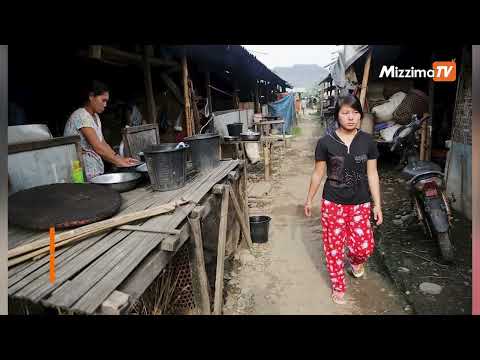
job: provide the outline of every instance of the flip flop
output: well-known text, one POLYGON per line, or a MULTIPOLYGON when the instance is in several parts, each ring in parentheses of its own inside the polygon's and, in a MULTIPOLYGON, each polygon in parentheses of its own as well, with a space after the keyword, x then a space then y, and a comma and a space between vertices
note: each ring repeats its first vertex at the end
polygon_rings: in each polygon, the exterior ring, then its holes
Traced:
POLYGON ((361 264, 356 266, 352 264, 351 267, 352 274, 355 278, 359 278, 363 276, 365 272, 365 269, 364 264, 361 264), (354 268, 357 267, 357 269, 354 268))
POLYGON ((342 305, 346 304, 346 300, 344 298, 345 293, 341 293, 334 291, 333 291, 331 295, 331 298, 333 302, 337 304, 342 305))

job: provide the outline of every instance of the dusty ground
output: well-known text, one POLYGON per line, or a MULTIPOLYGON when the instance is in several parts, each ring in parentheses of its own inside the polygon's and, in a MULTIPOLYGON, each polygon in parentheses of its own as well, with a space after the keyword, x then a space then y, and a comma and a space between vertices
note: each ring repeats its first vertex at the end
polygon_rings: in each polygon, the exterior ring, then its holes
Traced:
POLYGON ((382 161, 384 165, 380 175, 385 199, 384 209, 385 221, 377 233, 377 248, 384 263, 390 275, 399 289, 404 293, 409 303, 411 303, 416 314, 441 315, 470 314, 472 303, 472 270, 471 239, 472 229, 471 222, 459 214, 455 212, 451 233, 456 249, 456 258, 454 264, 447 264, 442 261, 437 243, 425 236, 422 225, 413 217, 408 200, 408 193, 404 183, 398 176, 391 163, 386 159, 382 161), (430 282, 442 287, 441 293, 437 295, 423 294, 418 287, 424 282, 430 282))
MULTIPOLYGON (((314 162, 313 154, 316 143, 322 132, 319 121, 313 116, 309 115, 300 120, 301 134, 293 139, 285 152, 280 142, 274 151, 274 171, 271 190, 267 196, 249 199, 251 214, 265 214, 272 217, 269 242, 264 244, 255 244, 253 258, 242 251, 230 265, 226 275, 227 285, 227 295, 224 314, 409 314, 412 309, 375 260, 378 256, 373 257, 368 261, 366 277, 360 280, 347 277, 347 305, 336 305, 330 301, 330 283, 324 264, 324 258, 321 240, 320 212, 317 206, 311 218, 306 218, 303 213, 303 207, 314 162)), ((262 165, 258 164, 250 168, 252 182, 260 181, 263 173, 262 165)), ((319 205, 321 189, 315 201, 319 205)))

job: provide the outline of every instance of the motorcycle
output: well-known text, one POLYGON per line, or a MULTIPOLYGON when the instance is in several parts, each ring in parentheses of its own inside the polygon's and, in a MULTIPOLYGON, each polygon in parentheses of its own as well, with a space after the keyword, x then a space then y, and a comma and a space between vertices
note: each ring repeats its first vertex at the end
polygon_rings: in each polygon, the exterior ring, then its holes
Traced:
POLYGON ((431 118, 427 116, 420 119, 415 114, 410 123, 397 129, 393 137, 392 144, 389 151, 394 152, 398 149, 402 153, 401 164, 403 168, 401 172, 402 176, 406 178, 413 209, 419 221, 423 223, 426 234, 432 239, 436 239, 438 243, 442 257, 445 261, 450 262, 454 260, 454 247, 450 235, 452 215, 448 200, 445 192, 444 175, 440 166, 431 161, 419 160, 417 148, 416 133, 421 127, 423 122, 427 121, 431 118))

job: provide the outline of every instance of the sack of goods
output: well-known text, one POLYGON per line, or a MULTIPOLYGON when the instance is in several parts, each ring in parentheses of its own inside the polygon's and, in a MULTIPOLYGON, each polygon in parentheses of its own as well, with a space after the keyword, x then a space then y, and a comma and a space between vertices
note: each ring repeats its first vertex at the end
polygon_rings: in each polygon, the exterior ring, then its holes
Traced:
POLYGON ((389 127, 382 130, 380 130, 380 134, 383 139, 388 142, 391 142, 395 133, 401 126, 402 125, 394 124, 396 125, 389 126, 389 127))
POLYGON ((403 92, 396 92, 386 103, 377 106, 372 109, 372 112, 375 116, 377 122, 385 122, 393 120, 393 115, 398 106, 402 103, 402 101, 406 98, 407 94, 403 92))

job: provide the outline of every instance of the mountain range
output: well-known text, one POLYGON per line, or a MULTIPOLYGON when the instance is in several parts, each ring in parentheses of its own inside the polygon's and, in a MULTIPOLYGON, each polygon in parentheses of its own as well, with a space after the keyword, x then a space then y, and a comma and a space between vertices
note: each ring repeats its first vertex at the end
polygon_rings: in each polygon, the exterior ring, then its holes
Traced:
POLYGON ((328 73, 328 70, 318 65, 314 64, 297 64, 290 67, 276 67, 271 70, 291 85, 296 88, 310 88, 318 83, 322 77, 328 73))

